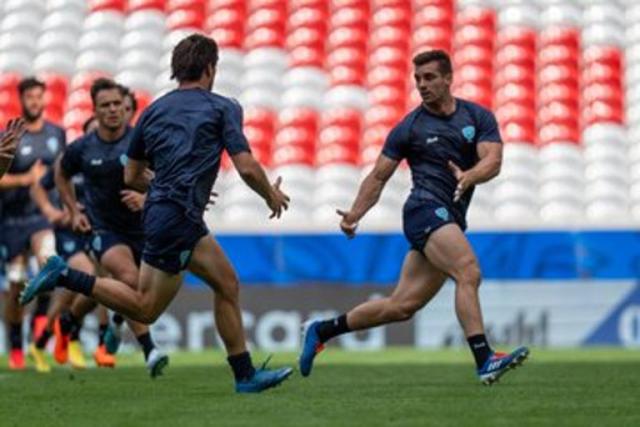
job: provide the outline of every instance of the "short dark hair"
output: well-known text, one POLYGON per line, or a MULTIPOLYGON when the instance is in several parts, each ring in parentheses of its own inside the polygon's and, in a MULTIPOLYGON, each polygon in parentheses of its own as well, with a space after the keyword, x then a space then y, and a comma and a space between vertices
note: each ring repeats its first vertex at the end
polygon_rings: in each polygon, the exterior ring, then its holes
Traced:
POLYGON ((20 81, 18 87, 19 95, 21 96, 27 91, 33 88, 39 87, 44 90, 46 87, 45 83, 35 77, 27 77, 20 81))
POLYGON ((91 98, 95 108, 97 95, 100 91, 107 90, 117 89, 124 96, 121 85, 117 84, 114 80, 107 78, 97 78, 93 83, 90 89, 91 98))
POLYGON ((212 38, 197 34, 192 34, 180 41, 173 49, 171 63, 171 78, 175 79, 179 82, 188 81, 195 81, 201 78, 209 65, 216 67, 218 60, 218 47, 216 43, 212 38))
POLYGON ((439 70, 442 75, 452 74, 453 70, 450 57, 446 51, 442 50, 432 50, 419 53, 413 57, 413 63, 415 67, 421 66, 433 61, 437 61, 439 70))
POLYGON ((92 115, 83 123, 82 127, 82 131, 86 134, 89 127, 92 122, 92 121, 96 120, 96 117, 92 115))
POLYGON ((133 113, 137 112, 138 107, 138 103, 135 94, 129 87, 120 84, 123 95, 124 98, 128 97, 131 99, 132 103, 132 109, 133 113))

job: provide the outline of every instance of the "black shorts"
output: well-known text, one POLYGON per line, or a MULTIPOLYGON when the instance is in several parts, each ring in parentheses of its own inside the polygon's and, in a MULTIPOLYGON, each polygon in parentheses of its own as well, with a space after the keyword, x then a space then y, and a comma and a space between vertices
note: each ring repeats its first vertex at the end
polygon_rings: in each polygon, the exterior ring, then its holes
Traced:
POLYGON ((186 269, 189 263, 194 249, 199 240, 209 233, 204 221, 195 222, 187 217, 184 207, 171 201, 149 202, 145 207, 143 218, 145 242, 142 258, 144 262, 158 269, 171 274, 177 274, 186 269))
POLYGON ((45 230, 51 230, 52 228, 46 218, 40 215, 33 215, 19 220, 5 222, 2 228, 3 234, 3 243, 6 249, 6 257, 7 261, 13 260, 17 256, 25 253, 31 249, 31 237, 38 232, 45 230))
POLYGON ((102 230, 94 232, 91 238, 91 251, 96 259, 101 262, 102 257, 108 250, 117 245, 124 245, 130 248, 133 254, 136 265, 140 264, 144 238, 140 232, 140 234, 136 233, 128 234, 102 230))
POLYGON ((466 222, 456 212, 452 212, 451 208, 435 200, 421 200, 409 198, 404 206, 403 213, 403 228, 405 236, 413 249, 422 253, 429 237, 432 233, 444 225, 452 223, 458 224, 463 231, 466 229, 466 222))
POLYGON ((66 261, 67 261, 76 254, 81 253, 89 254, 91 249, 91 235, 84 235, 76 233, 69 229, 65 228, 55 228, 56 249, 56 253, 66 261))

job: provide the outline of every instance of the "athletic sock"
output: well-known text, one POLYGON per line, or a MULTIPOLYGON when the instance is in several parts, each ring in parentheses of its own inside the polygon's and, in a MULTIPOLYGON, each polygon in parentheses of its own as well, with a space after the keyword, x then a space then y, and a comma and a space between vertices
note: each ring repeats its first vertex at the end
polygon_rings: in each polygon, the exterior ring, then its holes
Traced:
POLYGON ((73 331, 78 322, 74 315, 68 310, 66 310, 61 313, 59 320, 61 330, 64 335, 70 335, 73 331))
POLYGON ((22 323, 21 322, 17 323, 10 323, 9 328, 9 339, 11 350, 22 349, 22 323))
POLYGON ((468 343, 475 359, 476 364, 478 369, 482 368, 493 352, 484 334, 479 334, 467 338, 468 343))
POLYGON ((245 351, 245 352, 235 355, 228 356, 227 360, 234 374, 236 382, 249 379, 255 374, 255 369, 253 366, 251 358, 250 353, 245 351))
POLYGON ((89 296, 91 295, 96 281, 96 277, 74 269, 68 268, 59 276, 58 285, 66 288, 74 292, 80 293, 89 296))
POLYGON ((45 348, 49 340, 52 335, 52 333, 50 329, 45 329, 38 338, 36 342, 35 343, 36 348, 40 349, 41 350, 45 348))
POLYGON ((108 324, 100 324, 99 327, 99 346, 103 345, 104 343, 104 339, 106 332, 108 328, 108 324))
POLYGON ((317 326, 317 332, 320 339, 323 343, 336 336, 350 332, 351 330, 347 324, 347 314, 343 314, 335 318, 323 321, 317 326))
POLYGON ((39 316, 46 316, 49 308, 51 298, 49 294, 44 294, 38 296, 36 300, 36 307, 33 314, 33 319, 39 316))
POLYGON ((140 345, 141 346, 144 353, 145 360, 147 360, 149 355, 154 348, 155 347, 151 338, 151 336, 149 332, 137 336, 137 340, 140 345))
POLYGON ((81 324, 76 323, 72 329, 70 336, 70 341, 78 341, 80 336, 80 333, 82 326, 81 324))

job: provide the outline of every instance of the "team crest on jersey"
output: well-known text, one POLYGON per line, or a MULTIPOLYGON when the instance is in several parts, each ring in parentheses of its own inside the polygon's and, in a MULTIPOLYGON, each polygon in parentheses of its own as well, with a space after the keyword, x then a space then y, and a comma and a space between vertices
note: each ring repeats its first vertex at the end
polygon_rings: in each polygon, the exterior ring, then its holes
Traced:
POLYGON ((462 133, 467 142, 473 142, 476 132, 476 130, 474 126, 467 126, 462 129, 462 133))
POLYGON ((23 156, 30 156, 33 151, 33 147, 29 145, 24 145, 20 150, 20 154, 23 156))
POLYGON ((72 253, 75 249, 76 245, 74 241, 65 241, 63 245, 64 250, 68 253, 72 253))
POLYGON ((55 154, 58 152, 59 148, 59 143, 58 139, 54 137, 49 137, 51 138, 47 139, 46 144, 48 149, 51 153, 55 154))
POLYGON ((449 218, 449 213, 447 209, 443 207, 440 207, 435 210, 436 217, 437 216, 444 221, 447 221, 449 218))
POLYGON ((98 236, 95 236, 92 242, 92 246, 94 251, 100 252, 102 249, 102 241, 101 236, 97 235, 98 236))
POLYGON ((128 162, 128 158, 126 154, 122 154, 119 159, 122 166, 126 166, 128 162))

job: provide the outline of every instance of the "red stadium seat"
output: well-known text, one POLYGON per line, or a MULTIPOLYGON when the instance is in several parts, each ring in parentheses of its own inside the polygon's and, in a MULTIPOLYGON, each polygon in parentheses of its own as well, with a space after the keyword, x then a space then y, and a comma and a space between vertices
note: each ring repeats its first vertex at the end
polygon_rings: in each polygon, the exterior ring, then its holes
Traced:
POLYGON ((260 9, 279 9, 283 11, 283 12, 287 10, 287 6, 288 0, 248 0, 249 9, 252 11, 260 9))
POLYGON ((288 28, 295 29, 302 27, 310 27, 317 28, 325 32, 328 30, 328 14, 324 9, 309 7, 303 7, 305 8, 300 8, 292 12, 287 19, 288 28))
POLYGON ((326 35, 322 30, 310 27, 301 27, 288 34, 286 38, 285 45, 289 51, 302 46, 313 48, 321 52, 324 50, 324 42, 326 35))
POLYGON ((396 69, 405 76, 409 66, 409 59, 408 51, 394 47, 386 46, 377 49, 369 53, 369 67, 388 66, 396 69))
POLYGON ((246 24, 248 32, 263 27, 268 27, 280 31, 284 34, 286 23, 286 12, 281 10, 268 8, 269 9, 259 9, 252 12, 249 14, 246 24))
POLYGON ((372 28, 377 28, 390 26, 400 28, 411 29, 411 24, 412 14, 410 9, 405 7, 382 7, 375 11, 371 19, 372 28))
POLYGON ((536 75, 535 70, 516 64, 509 64, 498 70, 494 77, 494 87, 500 87, 510 83, 516 83, 533 87, 535 86, 536 75))
POLYGON ((316 153, 316 166, 319 167, 331 164, 343 164, 358 165, 360 158, 358 146, 356 145, 335 144, 333 145, 324 146, 318 149, 316 153))
POLYGON ((434 26, 452 29, 454 20, 453 14, 450 9, 431 5, 420 8, 417 8, 413 18, 414 28, 420 28, 426 26, 434 26))
POLYGON ((536 133, 535 126, 526 125, 518 122, 510 122, 500 127, 501 137, 505 143, 514 143, 518 142, 525 143, 533 143, 536 139, 536 133))
POLYGON ((102 72, 82 72, 77 74, 72 78, 70 87, 71 91, 78 89, 89 89, 95 80, 102 77, 111 77, 107 74, 102 72))
POLYGON ((570 27, 552 26, 543 30, 540 34, 539 39, 540 47, 543 48, 550 45, 559 45, 576 51, 580 49, 580 33, 578 29, 570 27))
POLYGON ((456 24, 459 26, 472 25, 481 26, 487 28, 494 28, 496 17, 494 9, 472 6, 468 6, 458 12, 456 18, 456 24))
POLYGON ((374 30, 370 35, 369 42, 369 49, 374 50, 381 47, 388 46, 404 50, 408 53, 410 49, 411 39, 411 35, 409 31, 395 27, 383 27, 374 30))
POLYGON ((165 0, 128 0, 126 9, 128 13, 131 13, 140 10, 146 10, 153 9, 161 11, 165 11, 165 0))
POLYGON ((321 120, 322 127, 326 127, 335 125, 339 126, 357 128, 359 129, 362 123, 362 113, 358 110, 346 107, 339 107, 326 110, 322 115, 321 120))
POLYGON ((454 38, 454 45, 460 47, 468 45, 473 45, 480 46, 487 49, 493 49, 494 40, 495 33, 492 29, 480 26, 467 25, 459 28, 455 33, 454 38))
POLYGON ((326 13, 330 12, 329 11, 330 2, 323 0, 289 0, 288 6, 291 11, 295 11, 301 8, 308 7, 321 10, 326 13))
POLYGON ((497 120, 500 124, 512 122, 523 122, 527 120, 535 120, 535 109, 528 105, 516 102, 508 102, 501 105, 496 105, 495 114, 497 120))
POLYGON ((351 149, 356 152, 358 151, 360 138, 360 128, 351 126, 342 126, 334 125, 323 128, 320 132, 318 138, 318 143, 317 148, 321 148, 334 145, 339 145, 351 149))
POLYGON ((612 85, 613 86, 622 87, 622 75, 620 70, 614 66, 607 65, 602 63, 592 63, 584 68, 582 74, 582 84, 586 86, 599 83, 612 85))
POLYGON ((319 119, 319 114, 316 110, 309 108, 303 108, 293 107, 291 108, 286 108, 279 113, 277 119, 278 126, 281 128, 290 127, 302 127, 307 128, 314 133, 315 133, 318 127, 319 119))
POLYGON ((541 145, 544 145, 554 143, 579 143, 580 139, 580 134, 579 129, 569 126, 558 124, 550 124, 540 128, 538 136, 538 140, 541 145))
POLYGON ((545 47, 544 47, 538 51, 538 56, 539 66, 543 67, 547 65, 567 63, 576 63, 580 56, 580 51, 571 47, 560 45, 550 45, 545 47))
POLYGON ((403 83, 402 85, 379 85, 369 90, 368 95, 370 104, 391 104, 403 107, 406 105, 407 97, 407 91, 403 83))
POLYGON ((7 90, 5 89, 17 90, 18 85, 22 79, 22 76, 16 73, 6 72, 2 72, 0 75, 0 90, 7 90))
POLYGON ((363 85, 365 80, 365 72, 363 67, 357 68, 346 66, 340 66, 329 69, 330 79, 330 83, 332 86, 345 85, 363 85))
POLYGON ((361 31, 366 33, 368 29, 369 16, 367 11, 365 10, 354 8, 342 8, 334 11, 329 18, 329 28, 333 29, 344 28, 356 28, 361 31))
POLYGON ((275 167, 295 164, 313 166, 315 162, 315 150, 313 146, 293 145, 288 145, 284 146, 279 146, 274 149, 272 160, 272 165, 275 167))
POLYGON ((499 47, 510 45, 517 45, 528 49, 535 52, 536 46, 536 42, 537 36, 535 30, 525 27, 518 27, 510 26, 502 29, 496 34, 496 45, 499 47))
POLYGON ((166 24, 167 28, 171 31, 178 29, 185 28, 189 29, 192 28, 203 28, 204 24, 204 14, 191 9, 180 9, 170 13, 171 14, 167 17, 166 24))
POLYGON ((620 104, 624 99, 624 95, 622 90, 619 86, 607 84, 596 83, 586 86, 583 90, 582 96, 585 103, 589 104, 597 101, 601 101, 612 105, 617 103, 620 104))
POLYGON ((94 12, 108 10, 112 10, 122 12, 124 12, 125 8, 126 0, 87 0, 88 8, 89 12, 94 12))
POLYGON ((536 56, 534 51, 526 47, 517 45, 508 45, 497 50, 495 61, 495 69, 498 70, 509 64, 517 64, 523 66, 528 69, 534 69, 536 56))
POLYGON ((452 59, 455 69, 466 65, 476 65, 488 69, 492 69, 493 63, 493 53, 491 49, 484 47, 473 45, 469 45, 456 50, 452 59))
POLYGON ((485 85, 490 86, 491 82, 490 78, 492 70, 484 67, 473 64, 465 65, 455 70, 454 77, 454 84, 472 83, 481 85, 485 85))
POLYGON ((148 93, 144 91, 139 90, 135 90, 134 93, 138 104, 138 108, 136 114, 133 119, 133 123, 135 124, 143 111, 151 104, 153 97, 148 93))
POLYGON ((540 86, 544 86, 553 83, 560 83, 571 84, 572 82, 576 84, 578 83, 579 72, 577 68, 577 63, 575 66, 564 64, 558 65, 547 65, 538 72, 538 77, 540 86))
POLYGON ((588 66, 594 63, 599 63, 621 70, 623 66, 623 54, 619 48, 610 46, 589 46, 583 50, 582 55, 583 61, 585 66, 588 66))
POLYGON ((210 37, 214 38, 220 47, 241 48, 245 42, 244 33, 242 30, 228 29, 222 28, 213 29, 210 33, 210 37))
POLYGON ((69 109, 92 109, 93 106, 89 89, 79 89, 72 91, 67 100, 67 104, 69 109))
POLYGON ((402 118, 405 113, 405 109, 397 105, 391 105, 387 104, 385 105, 376 105, 372 107, 365 113, 364 122, 365 127, 368 128, 372 127, 376 125, 393 126, 402 118))
POLYGON ((206 10, 210 13, 220 8, 233 8, 237 9, 246 10, 247 7, 246 0, 209 0, 206 6, 206 10))
POLYGON ((57 74, 50 73, 46 73, 39 76, 41 80, 45 83, 47 92, 52 92, 58 94, 64 98, 67 93, 69 84, 68 80, 66 76, 57 74))
POLYGON ((552 123, 555 119, 564 122, 578 118, 579 112, 577 108, 562 102, 554 101, 541 107, 538 112, 538 119, 541 124, 545 124, 552 123))
POLYGON ((487 85, 480 85, 471 83, 467 83, 462 85, 454 91, 454 95, 474 102, 478 103, 487 108, 491 108, 492 104, 493 92, 491 87, 487 85))
POLYGON ((366 54, 362 50, 352 47, 347 46, 334 49, 329 54, 326 59, 326 65, 329 69, 341 66, 347 66, 358 69, 365 69, 366 65, 366 54))
POLYGON ((165 7, 168 14, 173 13, 177 11, 192 11, 199 15, 201 15, 204 17, 206 10, 206 0, 166 0, 166 4, 165 7))
POLYGON ((254 30, 247 34, 244 42, 245 48, 249 50, 264 47, 283 47, 285 42, 284 32, 279 29, 275 29, 270 27, 262 27, 254 30))
POLYGON ((81 137, 83 134, 82 126, 76 126, 74 127, 67 127, 66 130, 66 139, 68 142, 72 142, 81 137))
POLYGON ((582 114, 586 126, 590 126, 597 123, 613 123, 624 124, 624 109, 619 105, 612 105, 608 103, 600 101, 595 101, 587 106, 582 114))
POLYGON ((327 48, 330 50, 342 47, 350 47, 355 48, 363 52, 365 52, 367 48, 368 38, 368 33, 364 30, 354 27, 340 27, 330 32, 327 41, 327 48))
POLYGON ((82 127, 86 120, 90 118, 93 114, 92 109, 83 109, 75 108, 77 109, 72 109, 66 112, 64 116, 63 122, 65 128, 82 128, 82 127))
POLYGON ((406 84, 406 72, 395 67, 387 65, 380 65, 382 66, 377 66, 370 69, 367 74, 367 86, 372 87, 383 84, 391 85, 400 84, 406 84))
POLYGON ((246 14, 243 10, 232 8, 226 8, 222 9, 218 9, 214 12, 208 15, 205 24, 205 30, 210 31, 217 28, 226 28, 242 30, 244 29, 244 22, 246 18, 246 14))
POLYGON ((422 27, 415 30, 412 38, 414 46, 419 50, 442 49, 449 51, 451 50, 453 32, 449 29, 444 27, 422 27))
POLYGON ((573 105, 577 106, 579 104, 580 94, 579 89, 574 85, 570 85, 559 83, 553 83, 546 86, 538 92, 538 100, 541 105, 546 105, 556 101, 565 103, 569 105, 573 105))
POLYGON ((289 67, 304 67, 308 66, 313 67, 322 68, 325 62, 325 56, 324 52, 315 48, 312 48, 301 46, 289 51, 289 67))
POLYGON ((274 144, 275 147, 290 146, 301 146, 314 147, 316 135, 317 130, 304 126, 287 126, 279 129, 276 133, 274 144))
POLYGON ((496 105, 502 105, 513 102, 527 105, 526 104, 533 101, 535 98, 535 90, 531 87, 515 83, 509 83, 498 89, 495 96, 496 105))

